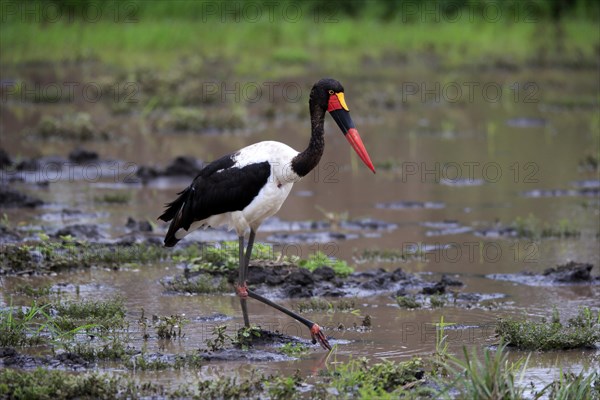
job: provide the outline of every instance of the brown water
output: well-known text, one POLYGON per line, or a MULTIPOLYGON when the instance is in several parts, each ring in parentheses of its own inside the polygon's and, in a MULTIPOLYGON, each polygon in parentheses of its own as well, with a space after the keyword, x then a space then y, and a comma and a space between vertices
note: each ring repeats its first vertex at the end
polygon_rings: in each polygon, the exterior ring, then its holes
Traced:
MULTIPOLYGON (((364 356, 374 359, 401 360, 434 352, 436 323, 443 319, 459 325, 448 332, 452 352, 459 354, 463 345, 482 347, 495 343, 494 322, 502 316, 547 317, 555 306, 564 318, 574 315, 580 306, 600 307, 600 286, 533 287, 485 278, 485 274, 537 271, 573 260, 600 265, 598 242, 600 204, 597 196, 527 197, 523 193, 539 189, 574 189, 576 180, 598 180, 597 173, 583 172, 578 163, 588 154, 597 156, 600 134, 597 71, 555 69, 426 72, 402 69, 381 77, 364 79, 345 78, 346 98, 374 163, 389 161, 392 169, 379 168, 377 175, 371 174, 352 153, 330 118, 326 124, 326 150, 317 171, 298 184, 277 216, 285 221, 325 219, 318 207, 336 213, 347 212, 350 218, 369 217, 397 224, 396 230, 360 233, 357 239, 320 243, 275 243, 280 248, 306 256, 318 249, 355 264, 357 271, 378 267, 430 274, 433 281, 442 273, 456 275, 466 284, 461 291, 504 295, 486 308, 465 309, 451 306, 435 310, 400 310, 390 294, 355 299, 361 316, 371 315, 374 329, 367 332, 334 330, 340 323, 347 327, 361 323, 362 317, 347 313, 316 313, 311 315, 338 344, 336 359, 364 356), (565 218, 583 232, 580 238, 531 240, 479 237, 473 231, 499 222, 506 224, 530 214, 550 224, 565 218), (401 249, 416 244, 451 246, 407 262, 355 262, 364 249, 401 249), (377 204, 408 201, 441 203, 440 207, 402 210, 379 208, 377 204), (455 83, 465 89, 464 81, 492 87, 485 96, 476 89, 472 101, 465 91, 459 96, 449 91, 455 83), (435 234, 437 223, 452 219, 467 230, 454 234, 435 234), (406 83, 425 84, 434 93, 407 95, 406 83), (496 101, 495 87, 503 87, 500 100, 496 101), (436 89, 436 82, 449 90, 436 89), (535 85, 522 89, 528 81, 535 85)), ((103 103, 35 104, 13 100, 6 102, 0 111, 3 147, 14 156, 65 155, 78 143, 34 139, 25 133, 45 114, 57 115, 74 109, 87 111, 101 124, 111 123, 118 134, 111 142, 85 142, 84 147, 98 151, 102 158, 125 160, 139 165, 164 165, 177 155, 185 154, 208 160, 260 140, 279 140, 301 150, 309 138, 306 95, 298 102, 273 104, 295 116, 265 120, 249 112, 258 129, 214 135, 160 133, 143 113, 112 116, 103 103)), ((183 340, 165 344, 151 339, 146 350, 179 353, 200 348, 216 323, 197 322, 198 317, 221 313, 234 318, 226 322, 232 330, 242 325, 238 299, 232 294, 201 296, 165 295, 159 279, 179 272, 174 265, 161 264, 117 271, 87 270, 40 278, 4 278, 0 292, 2 304, 7 305, 12 286, 25 280, 63 282, 80 285, 82 298, 124 297, 131 321, 138 320, 143 306, 147 314, 168 315, 183 312, 190 321, 183 340)), ((65 222, 50 215, 64 208, 75 208, 92 214, 87 222, 97 223, 118 238, 127 217, 152 220, 188 181, 160 179, 145 186, 122 184, 122 177, 132 171, 128 166, 123 174, 96 179, 53 179, 47 188, 19 182, 14 187, 43 198, 51 205, 37 210, 5 210, 10 220, 19 224, 60 226, 65 222), (93 201, 100 193, 128 191, 134 196, 128 205, 107 205, 93 201)), ((560 368, 599 368, 598 350, 532 354, 527 377, 541 384, 555 376, 560 368)), ((250 301, 251 322, 266 328, 307 338, 307 329, 264 305, 250 301)), ((212 363, 197 371, 137 373, 167 384, 213 374, 246 373, 249 363, 212 363)), ((305 374, 315 373, 323 364, 323 351, 315 347, 310 354, 296 361, 253 363, 264 372, 301 370, 305 374)), ((274 232, 259 232, 258 241, 263 241, 274 232)), ((281 304, 292 307, 297 300, 286 300, 281 304)))

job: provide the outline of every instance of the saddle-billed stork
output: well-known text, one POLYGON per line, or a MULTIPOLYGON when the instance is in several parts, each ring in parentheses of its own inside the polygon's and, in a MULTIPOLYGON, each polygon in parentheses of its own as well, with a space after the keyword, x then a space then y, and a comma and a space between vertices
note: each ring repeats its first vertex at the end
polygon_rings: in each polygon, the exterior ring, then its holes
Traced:
POLYGON ((326 349, 331 350, 329 342, 317 324, 263 297, 248 289, 246 283, 249 263, 256 231, 264 220, 277 212, 290 193, 293 185, 317 166, 324 151, 324 119, 326 111, 330 113, 350 144, 369 169, 375 172, 374 167, 350 116, 345 100, 343 87, 336 79, 322 79, 315 84, 310 92, 309 106, 311 122, 311 136, 308 147, 303 152, 298 152, 287 145, 276 141, 264 141, 246 147, 234 153, 225 156, 205 166, 189 186, 181 192, 176 200, 166 205, 167 210, 158 218, 166 222, 171 222, 164 240, 165 246, 171 247, 194 229, 224 225, 236 230, 239 240, 239 278, 235 288, 240 299, 245 326, 249 326, 246 298, 251 297, 277 309, 304 324, 310 329, 313 343, 317 341, 326 349), (250 229, 247 247, 244 254, 244 235, 250 229))

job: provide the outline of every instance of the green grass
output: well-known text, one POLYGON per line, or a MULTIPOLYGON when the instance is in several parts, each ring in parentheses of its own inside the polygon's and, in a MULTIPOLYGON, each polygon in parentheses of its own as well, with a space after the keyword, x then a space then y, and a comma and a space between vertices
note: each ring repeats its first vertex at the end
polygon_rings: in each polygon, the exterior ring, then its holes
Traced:
POLYGON ((534 350, 538 351, 563 350, 581 348, 592 348, 600 342, 600 311, 595 312, 586 307, 580 309, 577 315, 565 324, 561 323, 560 318, 556 309, 550 321, 544 320, 538 322, 523 320, 500 320, 497 325, 496 332, 508 345, 513 346, 521 350, 534 350))
POLYGON ((168 290, 184 293, 205 294, 223 293, 230 292, 232 289, 226 278, 218 276, 213 276, 209 274, 203 274, 189 279, 183 276, 178 276, 173 279, 168 281, 161 281, 161 284, 168 290))
MULTIPOLYGON (((142 264, 159 261, 172 254, 161 246, 141 244, 136 244, 128 246, 92 243, 66 236, 53 240, 44 234, 40 234, 41 241, 33 244, 4 245, 0 250, 0 268, 4 273, 11 274, 27 271, 43 274, 67 269, 88 268, 94 265, 118 267, 133 263, 142 264), (42 257, 32 256, 33 253, 40 253, 42 257)), ((179 250, 174 254, 184 254, 186 249, 179 250)))
POLYGON ((297 357, 305 354, 308 353, 309 348, 305 344, 299 343, 285 343, 280 349, 281 352, 286 355, 294 357, 297 357))
POLYGON ((498 21, 487 21, 478 16, 470 19, 466 10, 458 23, 442 17, 440 21, 409 22, 399 12, 395 15, 370 7, 354 16, 345 9, 333 10, 334 20, 327 22, 314 16, 315 3, 302 3, 303 18, 289 22, 280 17, 288 2, 278 2, 274 22, 269 21, 266 9, 258 22, 243 18, 238 22, 226 17, 224 23, 219 15, 207 18, 201 2, 129 2, 137 12, 130 22, 124 22, 126 15, 115 24, 113 8, 107 11, 104 19, 87 24, 78 19, 72 23, 24 21, 19 15, 7 15, 0 29, 0 42, 4 62, 49 61, 99 59, 103 62, 124 66, 153 65, 169 70, 180 58, 199 56, 203 59, 223 59, 229 62, 237 75, 275 75, 301 71, 307 67, 317 65, 324 70, 334 69, 340 73, 354 73, 365 57, 379 59, 389 55, 435 53, 441 56, 447 65, 461 65, 467 63, 489 64, 491 60, 501 59, 511 62, 575 62, 582 57, 592 59, 598 39, 589 32, 595 32, 596 22, 589 12, 572 13, 560 20, 561 36, 556 33, 555 23, 543 15, 531 22, 508 15, 498 21))
POLYGON ((0 347, 8 346, 20 348, 40 345, 44 345, 76 354, 88 361, 94 362, 100 359, 121 360, 130 355, 131 351, 126 342, 128 324, 125 318, 125 310, 120 299, 104 301, 75 301, 48 303, 40 306, 34 301, 28 308, 9 308, 0 310, 0 347))
POLYGON ((126 328, 125 316, 126 312, 122 299, 118 298, 104 301, 76 301, 60 302, 52 306, 58 315, 54 320, 54 324, 62 331, 71 331, 82 326, 92 326, 96 329, 106 332, 126 328))
POLYGON ((129 192, 117 192, 113 193, 107 193, 103 195, 94 197, 94 200, 97 202, 112 204, 127 204, 131 202, 132 198, 132 194, 129 192))
POLYGON ((414 358, 405 362, 395 362, 387 360, 382 362, 370 364, 367 358, 353 359, 325 371, 325 386, 336 389, 338 393, 342 394, 347 398, 356 398, 367 399, 371 398, 384 399, 392 399, 403 398, 407 396, 416 396, 429 390, 418 388, 424 373, 422 358, 414 358))
POLYGON ((298 267, 305 268, 312 272, 316 270, 317 268, 325 266, 332 268, 337 276, 346 277, 350 275, 355 270, 351 267, 343 260, 336 259, 329 257, 321 251, 317 251, 309 256, 307 259, 303 259, 298 262, 298 267))
POLYGON ((164 389, 157 385, 152 383, 137 384, 125 378, 107 374, 89 373, 77 375, 66 371, 56 370, 47 370, 39 368, 33 371, 23 371, 6 368, 0 370, 0 397, 18 400, 23 399, 55 400, 76 398, 99 399, 130 398, 150 397, 164 394, 164 389))
MULTIPOLYGON (((216 246, 210 245, 205 245, 200 248, 193 246, 178 252, 173 258, 176 261, 186 264, 191 271, 203 271, 213 273, 225 273, 237 270, 239 267, 239 243, 236 241, 225 241, 216 246)), ((255 243, 253 247, 251 261, 273 261, 278 260, 289 263, 290 259, 286 257, 280 257, 280 254, 276 254, 271 246, 267 244, 255 243)))
POLYGON ((45 284, 41 286, 37 287, 33 286, 29 284, 23 284, 19 285, 15 288, 15 293, 18 294, 34 298, 46 297, 52 294, 52 284, 45 284))
POLYGON ((10 346, 14 346, 18 347, 38 345, 46 341, 43 334, 49 327, 51 322, 51 318, 48 312, 50 307, 48 304, 40 306, 34 301, 31 306, 24 310, 11 307, 0 309, 0 347, 10 346))
POLYGON ((577 374, 570 372, 565 372, 561 370, 558 379, 553 381, 541 390, 536 396, 539 398, 543 394, 547 394, 548 398, 554 400, 572 400, 581 399, 600 400, 600 375, 597 371, 587 374, 584 372, 577 374))
POLYGON ((532 214, 530 214, 526 217, 517 217, 511 225, 516 231, 518 237, 534 239, 545 238, 578 238, 581 234, 581 230, 576 227, 573 221, 566 218, 561 219, 555 222, 543 222, 532 214))
POLYGON ((328 312, 332 313, 337 312, 345 312, 358 313, 356 307, 356 303, 354 299, 342 299, 330 302, 326 300, 318 298, 311 298, 310 300, 298 302, 295 307, 300 313, 317 312, 328 312))
POLYGON ((404 296, 397 296, 396 298, 397 304, 398 304, 400 308, 413 309, 420 308, 422 305, 413 298, 412 297, 404 296))
POLYGON ((526 368, 528 359, 521 359, 514 363, 508 363, 507 354, 504 350, 505 346, 501 344, 496 351, 485 349, 482 361, 478 356, 476 351, 469 352, 463 347, 463 360, 451 356, 445 365, 445 369, 453 376, 447 388, 440 393, 440 398, 456 398, 450 391, 458 389, 462 395, 458 398, 490 400, 498 399, 509 400, 519 400, 524 398, 523 375, 526 368))

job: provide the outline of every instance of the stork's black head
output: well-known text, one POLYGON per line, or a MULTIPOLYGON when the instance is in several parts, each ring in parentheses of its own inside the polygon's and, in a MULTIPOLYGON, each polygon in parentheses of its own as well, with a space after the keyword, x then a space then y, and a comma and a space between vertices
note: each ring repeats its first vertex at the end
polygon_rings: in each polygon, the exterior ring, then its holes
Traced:
POLYGON ((329 78, 325 78, 318 81, 312 88, 310 96, 311 110, 313 105, 317 105, 323 112, 327 109, 347 139, 361 159, 366 164, 368 168, 375 172, 374 167, 350 116, 349 109, 346 103, 344 95, 344 89, 340 82, 334 79, 329 78))

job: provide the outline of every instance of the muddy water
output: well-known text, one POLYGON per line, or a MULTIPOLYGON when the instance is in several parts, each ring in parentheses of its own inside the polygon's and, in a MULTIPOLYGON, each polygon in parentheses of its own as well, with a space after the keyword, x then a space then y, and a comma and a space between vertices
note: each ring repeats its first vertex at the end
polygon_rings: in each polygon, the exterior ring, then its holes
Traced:
MULTIPOLYGON (((442 318, 457 325, 447 330, 452 351, 459 354, 463 345, 482 347, 495 343, 494 321, 505 316, 547 317, 554 305, 565 319, 574 314, 580 306, 600 307, 599 286, 530 286, 487 278, 487 274, 538 271, 571 260, 593 263, 598 270, 599 192, 587 195, 575 192, 583 179, 598 183, 598 173, 587 172, 578 165, 586 155, 597 155, 599 132, 596 71, 541 70, 530 71, 446 72, 435 74, 406 70, 378 79, 346 78, 347 100, 372 159, 381 165, 376 176, 360 165, 332 122, 327 120, 326 150, 318 169, 297 185, 277 217, 284 221, 326 220, 322 210, 348 214, 351 219, 367 217, 395 224, 388 230, 345 230, 334 226, 331 230, 352 235, 348 240, 332 240, 320 234, 304 242, 282 234, 298 233, 277 230, 259 233, 258 240, 270 242, 285 253, 306 256, 317 249, 355 264, 357 270, 400 267, 437 281, 441 273, 453 275, 466 284, 460 291, 490 294, 495 299, 472 309, 451 306, 435 310, 402 310, 396 306, 392 293, 355 299, 360 316, 348 313, 314 313, 309 316, 325 327, 337 346, 337 361, 359 356, 398 360, 433 352, 435 344, 435 324, 442 318), (549 225, 565 219, 582 232, 576 239, 524 239, 483 236, 477 232, 530 215, 549 225), (360 261, 364 249, 408 249, 416 246, 429 251, 408 261, 360 261), (366 315, 372 316, 372 331, 338 330, 340 324, 349 329, 366 315), (487 93, 475 89, 471 99, 463 82, 474 82, 491 87, 487 93), (463 90, 461 96, 441 88, 458 81, 463 90), (539 195, 550 189, 563 189, 568 195, 554 197, 539 195), (404 82, 427 86, 416 94, 404 82), (378 99, 384 94, 391 99, 383 105, 378 99), (501 95, 494 94, 495 87, 502 87, 501 95)), ((78 143, 33 139, 25 133, 45 114, 78 109, 97 115, 101 123, 113 122, 119 135, 109 142, 91 142, 83 145, 99 152, 102 158, 121 160, 139 165, 164 165, 177 155, 193 155, 205 161, 259 140, 276 139, 302 150, 308 138, 308 117, 281 117, 264 121, 253 115, 257 128, 217 135, 157 133, 141 114, 112 116, 99 104, 36 105, 10 102, 1 110, 2 146, 14 156, 64 155, 78 143)), ((159 279, 180 273, 174 265, 156 264, 137 269, 80 271, 41 278, 5 278, 0 292, 4 305, 13 286, 25 280, 78 284, 83 298, 124 297, 133 328, 143 306, 147 314, 168 315, 183 312, 190 321, 183 340, 167 343, 150 340, 146 345, 149 352, 179 353, 200 348, 215 324, 227 323, 232 330, 242 325, 238 299, 231 294, 202 296, 165 295, 159 279), (201 319, 218 313, 231 319, 217 322, 201 319)), ((26 226, 50 225, 57 228, 68 222, 97 223, 108 239, 120 238, 127 217, 154 220, 164 204, 189 182, 183 179, 159 179, 144 185, 123 184, 123 176, 133 172, 130 164, 119 169, 110 164, 104 178, 80 179, 39 175, 32 180, 52 180, 43 188, 30 183, 14 183, 14 187, 42 198, 50 205, 36 210, 5 210, 10 220, 26 226), (95 201, 100 194, 125 191, 133 195, 129 205, 108 205, 95 201), (62 208, 82 209, 84 220, 66 221, 59 215, 62 208)), ((527 376, 541 385, 556 374, 559 368, 598 368, 598 350, 533 354, 527 376)), ((170 384, 212 374, 248 373, 248 362, 211 363, 199 371, 141 373, 137 374, 170 384)), ((251 321, 267 329, 307 338, 307 329, 263 305, 250 302, 251 321)), ((300 360, 252 363, 266 372, 301 370, 306 375, 322 369, 324 352, 316 348, 300 360)), ((302 114, 306 95, 298 103, 274 105, 302 114)), ((230 233, 196 235, 203 240, 234 239, 230 233)), ((293 306, 297 300, 283 300, 284 305, 293 306)))

